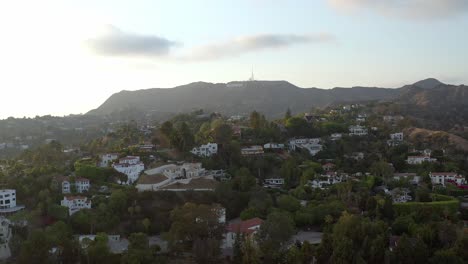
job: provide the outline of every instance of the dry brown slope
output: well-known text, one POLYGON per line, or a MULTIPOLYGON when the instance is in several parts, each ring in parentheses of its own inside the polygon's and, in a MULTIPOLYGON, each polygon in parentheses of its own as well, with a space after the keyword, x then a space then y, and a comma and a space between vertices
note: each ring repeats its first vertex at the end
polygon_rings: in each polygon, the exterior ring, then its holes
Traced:
POLYGON ((435 136, 433 135, 438 135, 447 136, 448 138, 448 142, 452 145, 453 145, 457 148, 468 152, 468 140, 465 139, 456 135, 443 131, 438 131, 419 128, 409 128, 404 131, 404 133, 409 140, 411 141, 415 141, 418 137, 426 139, 435 136))

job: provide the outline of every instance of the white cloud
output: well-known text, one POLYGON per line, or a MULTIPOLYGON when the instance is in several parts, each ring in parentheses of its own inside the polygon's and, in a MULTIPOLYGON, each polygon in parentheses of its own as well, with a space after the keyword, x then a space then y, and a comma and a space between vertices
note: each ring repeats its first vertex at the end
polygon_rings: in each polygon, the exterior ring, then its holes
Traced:
POLYGON ((364 10, 372 11, 385 16, 419 20, 444 19, 452 17, 468 12, 468 0, 327 0, 333 7, 339 10, 352 12, 364 10))
POLYGON ((184 56, 181 58, 191 60, 212 60, 241 55, 250 52, 273 48, 283 48, 297 44, 310 43, 332 42, 335 38, 331 35, 326 33, 320 33, 322 34, 310 35, 275 34, 264 34, 254 35, 237 38, 222 42, 205 45, 197 47, 190 51, 190 55, 184 56))
POLYGON ((148 57, 169 55, 171 47, 175 46, 176 43, 167 39, 157 36, 147 35, 125 32, 113 26, 109 25, 104 32, 104 33, 94 38, 88 40, 87 43, 90 49, 97 54, 108 56, 128 56, 135 57, 143 56, 148 57))

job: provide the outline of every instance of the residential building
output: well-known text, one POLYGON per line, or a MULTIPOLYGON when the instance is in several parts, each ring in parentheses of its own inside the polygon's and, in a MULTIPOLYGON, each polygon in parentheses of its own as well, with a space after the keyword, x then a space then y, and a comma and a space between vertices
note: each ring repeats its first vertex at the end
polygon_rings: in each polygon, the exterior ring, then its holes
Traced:
POLYGON ((218 144, 216 143, 209 143, 207 144, 199 146, 201 147, 196 147, 192 149, 191 153, 197 156, 206 157, 210 157, 218 152, 218 144))
POLYGON ((338 140, 342 138, 342 133, 334 133, 330 135, 330 139, 333 141, 334 141, 338 140))
POLYGON ((368 129, 366 127, 358 125, 354 125, 356 126, 350 126, 349 129, 350 132, 349 135, 353 136, 364 136, 368 134, 368 129))
POLYGON ((146 143, 144 144, 140 144, 138 147, 139 151, 142 152, 153 152, 151 151, 155 150, 155 146, 154 144, 146 143))
POLYGON ((262 146, 254 145, 256 146, 252 146, 241 148, 241 155, 247 156, 256 155, 260 155, 264 154, 264 151, 262 146))
POLYGON ((269 178, 264 180, 264 187, 269 188, 279 188, 283 186, 284 184, 284 178, 269 178))
POLYGON ((348 158, 356 160, 360 160, 364 159, 365 155, 363 152, 354 152, 350 155, 345 155, 344 154, 345 158, 348 158))
POLYGON ((407 188, 396 188, 391 191, 390 192, 391 195, 393 200, 393 203, 405 203, 412 200, 412 198, 410 195, 410 190, 407 188))
POLYGON ((219 182, 215 180, 215 177, 221 177, 224 175, 224 171, 220 170, 216 171, 208 171, 203 168, 201 163, 185 163, 181 165, 168 164, 146 171, 139 179, 136 187, 140 192, 145 191, 159 191, 163 190, 168 191, 186 191, 190 190, 197 191, 213 191, 219 182))
POLYGON ((408 164, 413 165, 418 165, 423 163, 424 162, 435 162, 438 160, 434 158, 432 158, 429 156, 423 155, 425 156, 408 156, 407 161, 408 164))
POLYGON ((401 132, 396 133, 390 134, 390 139, 396 141, 403 141, 404 137, 404 134, 401 132))
MULTIPOLYGON (((114 254, 121 254, 128 250, 129 243, 128 239, 123 238, 122 239, 120 235, 107 235, 107 245, 109 249, 110 252, 114 254)), ((78 235, 77 238, 79 243, 82 247, 84 250, 85 246, 85 241, 88 240, 94 241, 96 237, 96 235, 78 235)))
POLYGON ((63 176, 61 177, 56 177, 54 180, 55 184, 60 188, 63 194, 67 194, 71 193, 73 188, 74 188, 77 193, 81 193, 89 191, 90 186, 90 182, 88 179, 79 177, 80 178, 73 179, 70 177, 63 176))
POLYGON ((329 162, 327 163, 323 165, 322 164, 322 169, 325 171, 331 171, 335 168, 335 164, 329 162))
POLYGON ((429 175, 433 184, 440 184, 444 186, 445 186, 446 182, 450 182, 455 184, 458 185, 462 185, 466 184, 466 178, 461 175, 457 173, 453 172, 430 172, 429 175))
POLYGON ((61 202, 61 206, 66 206, 69 210, 69 215, 72 215, 77 212, 83 209, 91 209, 91 201, 86 198, 88 197, 80 196, 64 196, 63 200, 61 202))
POLYGON ((293 151, 297 150, 298 148, 307 150, 310 154, 311 156, 315 156, 318 152, 320 152, 323 148, 321 144, 318 144, 321 142, 320 138, 301 138, 297 139, 290 139, 289 142, 289 149, 293 151))
POLYGON ((119 180, 119 183, 124 184, 131 184, 138 180, 140 173, 144 170, 144 166, 143 162, 141 162, 139 157, 135 156, 129 156, 119 159, 119 163, 116 163, 112 164, 112 167, 119 172, 123 173, 128 176, 128 180, 125 182, 120 182, 119 180))
POLYGON ((324 189, 331 185, 343 182, 343 176, 336 174, 338 173, 332 172, 328 172, 327 174, 323 174, 316 179, 312 180, 309 181, 307 185, 315 189, 324 189))
POLYGON ((263 222, 263 220, 259 218, 253 218, 251 219, 235 223, 228 224, 223 245, 223 248, 233 248, 237 235, 240 234, 247 238, 252 239, 259 229, 263 222))
POLYGON ((409 179, 412 184, 419 184, 420 180, 421 182, 421 177, 419 176, 415 173, 394 173, 394 174, 393 178, 396 180, 409 179))
POLYGON ((9 246, 9 242, 12 236, 12 232, 10 226, 10 221, 6 218, 2 216, 0 216, 0 260, 4 260, 8 259, 11 255, 10 247, 9 246))
POLYGON ((0 209, 8 209, 15 208, 16 206, 17 201, 16 200, 16 190, 10 189, 4 189, 0 190, 0 209))
POLYGON ((400 121, 404 119, 404 117, 400 115, 395 116, 389 115, 385 115, 387 116, 383 116, 383 120, 386 122, 389 122, 394 123, 400 121))
POLYGON ((403 142, 404 136, 402 132, 398 132, 400 133, 396 133, 390 134, 390 138, 387 142, 388 145, 391 146, 395 146, 399 145, 403 142))
POLYGON ((111 164, 116 160, 118 159, 119 155, 120 154, 114 153, 106 153, 108 154, 104 154, 100 155, 100 160, 99 167, 107 167, 111 164))
POLYGON ((279 150, 284 149, 285 145, 284 144, 272 143, 266 143, 263 147, 266 151, 266 149, 273 150, 279 150))

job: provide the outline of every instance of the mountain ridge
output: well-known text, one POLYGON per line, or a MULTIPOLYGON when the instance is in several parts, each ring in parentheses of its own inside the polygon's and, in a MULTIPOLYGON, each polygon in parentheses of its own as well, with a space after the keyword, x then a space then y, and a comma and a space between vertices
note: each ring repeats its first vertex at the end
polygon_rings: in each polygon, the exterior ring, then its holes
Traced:
POLYGON ((133 91, 124 90, 113 94, 102 104, 97 108, 88 112, 87 115, 110 115, 114 113, 132 109, 146 113, 178 113, 201 109, 219 112, 225 114, 246 114, 254 110, 262 112, 268 117, 279 117, 289 108, 294 112, 306 112, 315 107, 324 107, 331 104, 340 103, 353 103, 369 101, 389 101, 397 99, 402 94, 409 93, 435 85, 442 86, 446 85, 434 79, 429 78, 411 85, 407 85, 400 88, 388 88, 355 86, 350 88, 338 87, 330 89, 322 89, 314 87, 308 88, 302 88, 284 80, 262 81, 234 81, 226 83, 195 82, 170 88, 152 88, 133 91))

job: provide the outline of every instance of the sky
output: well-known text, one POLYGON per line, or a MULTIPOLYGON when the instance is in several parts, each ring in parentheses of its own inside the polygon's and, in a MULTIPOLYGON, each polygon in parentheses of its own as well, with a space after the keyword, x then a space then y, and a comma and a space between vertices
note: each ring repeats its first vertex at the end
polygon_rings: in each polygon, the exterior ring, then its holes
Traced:
POLYGON ((257 80, 286 80, 300 87, 313 87, 324 88, 362 86, 397 87, 430 77, 452 84, 468 84, 468 0, 239 0, 233 1, 209 0, 16 0, 0 2, 0 118, 45 115, 63 115, 84 113, 99 106, 111 95, 122 90, 134 90, 152 88, 168 88, 197 81, 224 82, 249 79, 252 67, 257 80))

